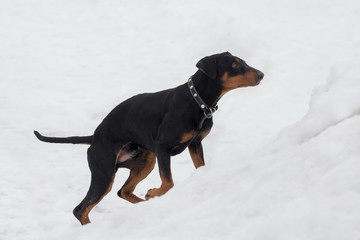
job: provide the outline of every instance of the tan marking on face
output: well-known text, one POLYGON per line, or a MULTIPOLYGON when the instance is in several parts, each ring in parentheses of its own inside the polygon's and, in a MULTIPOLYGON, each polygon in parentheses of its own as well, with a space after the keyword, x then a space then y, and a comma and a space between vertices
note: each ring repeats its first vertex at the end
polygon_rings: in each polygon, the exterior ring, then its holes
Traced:
POLYGON ((251 86, 255 86, 259 83, 258 80, 256 73, 253 71, 248 71, 243 75, 239 75, 231 77, 229 77, 227 72, 223 75, 222 80, 223 89, 221 93, 221 97, 228 92, 234 89, 238 88, 251 86))
POLYGON ((183 134, 179 143, 185 143, 191 140, 195 135, 195 131, 191 131, 183 134))

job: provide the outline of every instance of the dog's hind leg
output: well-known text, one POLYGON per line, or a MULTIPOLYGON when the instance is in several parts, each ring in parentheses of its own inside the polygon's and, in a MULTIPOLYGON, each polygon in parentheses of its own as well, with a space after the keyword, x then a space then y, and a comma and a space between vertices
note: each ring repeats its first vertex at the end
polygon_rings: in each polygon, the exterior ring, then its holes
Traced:
POLYGON ((99 145, 92 145, 88 150, 88 161, 89 167, 91 171, 91 182, 90 187, 87 194, 83 200, 73 211, 76 218, 80 221, 82 225, 86 224, 90 222, 88 215, 89 213, 96 204, 101 201, 104 196, 110 191, 112 186, 115 174, 116 167, 115 166, 116 154, 109 147, 104 144, 99 145))
POLYGON ((156 158, 155 154, 149 151, 145 150, 138 156, 119 164, 119 168, 120 167, 130 168, 130 174, 126 182, 118 192, 118 196, 132 203, 137 203, 144 200, 138 197, 133 193, 138 183, 147 177, 149 173, 153 170, 154 166, 155 166, 156 158))

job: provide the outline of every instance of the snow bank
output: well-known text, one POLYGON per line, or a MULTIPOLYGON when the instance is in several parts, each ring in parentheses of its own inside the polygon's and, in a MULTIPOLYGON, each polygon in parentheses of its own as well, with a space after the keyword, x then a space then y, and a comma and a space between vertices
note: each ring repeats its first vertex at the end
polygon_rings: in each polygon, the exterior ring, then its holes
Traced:
POLYGON ((314 89, 311 100, 309 104, 309 111, 298 123, 284 130, 280 133, 280 137, 295 143, 302 143, 320 134, 327 129, 340 123, 345 120, 360 114, 360 104, 358 100, 360 95, 360 88, 359 79, 360 70, 356 61, 352 60, 353 61, 340 62, 330 68, 330 72, 325 84, 319 86, 314 89))
POLYGON ((360 221, 359 210, 357 206, 360 199, 360 179, 356 176, 360 169, 359 161, 360 157, 360 102, 355 100, 360 96, 360 86, 358 82, 359 70, 354 63, 342 63, 333 67, 327 82, 314 90, 308 113, 297 123, 283 130, 273 144, 261 153, 262 157, 254 159, 255 163, 250 164, 260 172, 253 175, 263 175, 267 177, 253 185, 256 190, 256 199, 262 199, 255 208, 268 209, 265 213, 261 214, 264 219, 250 222, 236 234, 247 239, 359 239, 358 225, 360 221), (260 166, 265 163, 266 168, 260 166))
POLYGON ((358 69, 344 70, 343 66, 350 66, 345 64, 332 67, 332 72, 326 84, 316 88, 310 102, 310 109, 301 120, 283 130, 281 134, 273 140, 273 144, 250 157, 239 159, 241 155, 240 150, 227 151, 224 143, 215 150, 222 153, 217 155, 216 159, 179 184, 171 191, 161 198, 107 214, 108 221, 103 220, 103 216, 90 226, 68 233, 67 237, 77 235, 79 239, 101 238, 105 231, 108 238, 114 239, 123 234, 128 239, 150 239, 154 238, 167 239, 272 239, 276 240, 299 239, 358 239, 360 235, 358 228, 360 213, 358 206, 360 199, 360 180, 357 176, 360 170, 360 117, 358 113, 360 103, 355 100, 360 86, 351 76, 357 76, 358 69))

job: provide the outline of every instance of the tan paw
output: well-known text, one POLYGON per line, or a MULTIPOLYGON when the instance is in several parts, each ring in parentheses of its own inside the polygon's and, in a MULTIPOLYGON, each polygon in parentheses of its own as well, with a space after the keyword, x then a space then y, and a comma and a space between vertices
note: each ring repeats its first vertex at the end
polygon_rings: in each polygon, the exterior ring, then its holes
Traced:
POLYGON ((146 195, 145 194, 145 199, 148 200, 151 198, 153 198, 157 196, 161 196, 159 194, 159 188, 152 188, 154 189, 149 189, 146 195))

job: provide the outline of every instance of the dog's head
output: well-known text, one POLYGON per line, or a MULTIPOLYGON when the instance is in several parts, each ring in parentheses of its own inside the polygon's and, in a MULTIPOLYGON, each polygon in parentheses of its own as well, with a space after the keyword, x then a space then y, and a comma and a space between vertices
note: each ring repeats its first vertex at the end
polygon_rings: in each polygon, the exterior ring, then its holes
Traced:
POLYGON ((215 81, 219 81, 223 89, 223 94, 233 89, 243 87, 254 86, 258 85, 265 75, 260 71, 256 69, 249 66, 246 62, 239 58, 233 55, 228 52, 224 52, 224 53, 208 56, 200 60, 196 65, 206 76, 215 81))

